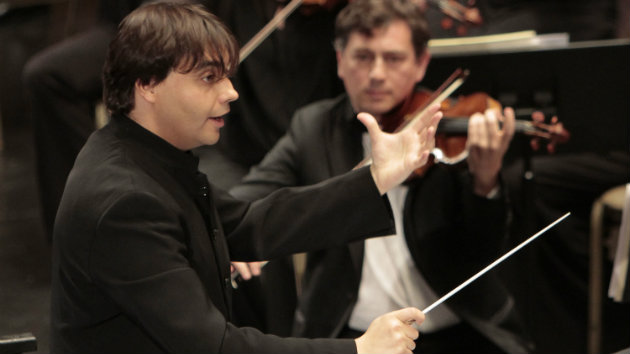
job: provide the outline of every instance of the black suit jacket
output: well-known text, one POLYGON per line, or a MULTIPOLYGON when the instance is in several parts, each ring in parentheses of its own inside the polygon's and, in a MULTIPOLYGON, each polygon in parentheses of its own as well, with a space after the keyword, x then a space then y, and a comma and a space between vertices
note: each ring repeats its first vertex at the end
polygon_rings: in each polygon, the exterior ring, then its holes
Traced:
POLYGON ((52 319, 52 353, 241 353, 356 352, 353 340, 329 340, 285 339, 263 334, 252 328, 237 328, 230 324, 230 260, 248 261, 265 259, 342 244, 361 237, 391 233, 393 228, 388 202, 380 196, 367 168, 313 187, 284 190, 252 204, 237 200, 209 185, 205 176, 197 171, 198 160, 192 154, 180 151, 125 117, 114 117, 109 125, 92 135, 78 157, 67 183, 56 221, 53 246, 52 319))
MULTIPOLYGON (((494 200, 476 196, 472 191, 471 177, 465 169, 454 169, 435 164, 423 177, 409 181, 409 190, 404 209, 404 225, 407 244, 416 265, 431 287, 440 295, 445 294, 500 256, 505 235, 508 213, 505 198, 494 200)), ((251 199, 264 196, 278 188, 289 186, 309 185, 349 171, 363 159, 361 136, 365 129, 357 119, 346 96, 342 95, 334 99, 317 102, 296 112, 289 131, 268 154, 244 179, 243 184, 231 190, 235 196, 251 199)), ((364 242, 360 241, 348 245, 309 253, 303 281, 304 286, 295 317, 294 334, 308 337, 337 336, 348 320, 357 298, 362 269, 364 242)), ((507 352, 516 353, 526 352, 530 344, 520 337, 521 332, 511 297, 493 274, 487 274, 447 302, 454 312, 507 352)))

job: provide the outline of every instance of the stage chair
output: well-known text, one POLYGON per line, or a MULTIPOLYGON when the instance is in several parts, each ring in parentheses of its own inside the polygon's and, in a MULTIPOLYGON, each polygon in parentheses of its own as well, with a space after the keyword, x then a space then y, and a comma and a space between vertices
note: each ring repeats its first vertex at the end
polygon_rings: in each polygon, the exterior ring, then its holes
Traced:
POLYGON ((13 335, 0 336, 0 354, 18 354, 22 353, 31 352, 37 350, 37 342, 35 336, 31 333, 27 332, 13 335))
POLYGON ((590 255, 589 274, 588 322, 587 327, 587 354, 601 354, 602 325, 602 309, 604 290, 609 288, 603 284, 604 255, 605 243, 607 238, 612 234, 618 234, 624 202, 626 186, 622 185, 610 189, 604 193, 594 202, 591 214, 590 237, 590 244, 589 251, 590 255))

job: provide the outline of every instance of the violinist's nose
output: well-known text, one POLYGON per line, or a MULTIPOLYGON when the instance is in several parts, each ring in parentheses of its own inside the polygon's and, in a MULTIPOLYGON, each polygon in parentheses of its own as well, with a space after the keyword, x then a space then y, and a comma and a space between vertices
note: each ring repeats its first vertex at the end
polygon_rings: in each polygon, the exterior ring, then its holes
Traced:
POLYGON ((381 81, 385 79, 385 63, 383 58, 379 56, 377 56, 374 60, 369 74, 370 76, 370 80, 372 80, 381 81))

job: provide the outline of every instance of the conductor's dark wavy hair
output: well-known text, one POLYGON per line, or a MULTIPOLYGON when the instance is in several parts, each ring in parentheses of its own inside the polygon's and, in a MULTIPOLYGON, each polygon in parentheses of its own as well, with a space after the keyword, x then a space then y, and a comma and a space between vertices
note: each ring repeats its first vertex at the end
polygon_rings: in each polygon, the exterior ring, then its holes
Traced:
POLYGON ((336 50, 343 50, 347 44, 349 37, 353 32, 357 32, 369 37, 374 35, 374 30, 384 27, 396 20, 402 20, 408 25, 411 31, 413 44, 416 56, 420 56, 426 48, 430 35, 427 23, 423 12, 418 5, 411 0, 354 0, 339 13, 336 19, 335 30, 335 39, 334 44, 336 50))
POLYGON ((103 99, 110 114, 128 114, 134 108, 134 85, 138 80, 143 84, 157 84, 163 81, 173 69, 181 73, 188 73, 201 66, 208 58, 217 63, 217 77, 225 77, 233 75, 238 65, 238 44, 229 30, 218 18, 199 5, 170 2, 153 2, 142 6, 129 14, 119 25, 117 34, 110 44, 103 72, 104 95, 103 99))

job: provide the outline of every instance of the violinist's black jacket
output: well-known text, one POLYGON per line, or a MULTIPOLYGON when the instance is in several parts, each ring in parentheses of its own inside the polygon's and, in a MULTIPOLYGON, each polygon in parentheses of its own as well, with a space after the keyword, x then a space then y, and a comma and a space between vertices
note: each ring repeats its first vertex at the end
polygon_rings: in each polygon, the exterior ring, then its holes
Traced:
MULTIPOLYGON (((443 165, 433 165, 423 176, 409 181, 409 189, 405 203, 403 219, 407 244, 416 266, 438 296, 442 296, 499 257, 505 243, 509 213, 505 194, 493 199, 477 196, 472 192, 472 179, 466 168, 460 169, 447 168, 443 165)), ((264 196, 280 187, 310 185, 349 171, 363 159, 362 133, 366 130, 356 118, 346 94, 334 98, 313 103, 297 111, 288 132, 256 167, 244 178, 243 183, 230 191, 237 197, 253 199, 264 196)), ((358 294, 363 260, 364 242, 357 242, 335 248, 309 253, 303 280, 304 285, 295 318, 293 335, 309 337, 336 337, 347 323, 358 294)), ((532 344, 525 336, 511 296, 495 276, 488 273, 450 299, 447 303, 456 314, 508 353, 521 353, 531 351, 532 344)))
POLYGON ((264 334, 252 328, 237 328, 229 322, 231 301, 230 260, 253 261, 341 245, 349 241, 393 232, 394 225, 387 197, 381 197, 367 167, 312 187, 283 190, 251 204, 234 198, 208 184, 206 177, 197 170, 198 159, 189 152, 180 151, 126 117, 117 116, 105 127, 92 135, 82 150, 69 177, 57 216, 53 244, 52 313, 51 349, 53 353, 307 353, 356 353, 356 345, 352 339, 286 339, 264 334))

